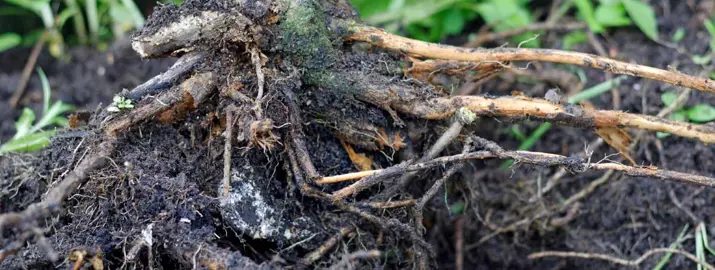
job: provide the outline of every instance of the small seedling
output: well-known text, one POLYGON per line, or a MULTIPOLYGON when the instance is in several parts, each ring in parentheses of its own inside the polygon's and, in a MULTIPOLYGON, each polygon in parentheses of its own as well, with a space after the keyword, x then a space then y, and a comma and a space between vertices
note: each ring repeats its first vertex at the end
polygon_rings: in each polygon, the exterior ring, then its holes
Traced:
POLYGON ((37 71, 42 83, 43 97, 43 113, 41 118, 34 124, 36 117, 35 113, 29 108, 24 108, 21 115, 16 122, 16 133, 10 141, 0 145, 0 155, 10 152, 26 152, 39 150, 49 145, 51 137, 55 134, 55 130, 48 130, 46 129, 53 126, 66 127, 69 121, 61 114, 73 110, 73 107, 58 100, 50 106, 50 87, 45 73, 40 68, 37 71))
POLYGON ((134 108, 134 106, 131 99, 126 98, 118 95, 117 95, 115 96, 114 96, 112 104, 107 108, 107 111, 112 112, 119 112, 123 110, 129 110, 133 108, 134 108))
MULTIPOLYGON (((686 121, 700 123, 705 123, 715 121, 715 109, 712 105, 706 104, 697 104, 691 107, 683 107, 679 108, 672 113, 669 117, 670 120, 679 121, 686 121)), ((661 96, 661 100, 665 106, 671 106, 671 104, 675 103, 679 95, 674 92, 670 91, 662 94, 661 96)), ((657 134, 657 138, 665 138, 671 134, 659 132, 657 134)))

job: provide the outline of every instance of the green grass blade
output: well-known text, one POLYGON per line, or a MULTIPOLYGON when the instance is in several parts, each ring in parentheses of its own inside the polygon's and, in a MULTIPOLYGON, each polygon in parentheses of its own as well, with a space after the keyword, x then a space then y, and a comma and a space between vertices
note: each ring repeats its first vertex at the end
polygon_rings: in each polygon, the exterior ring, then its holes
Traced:
POLYGON ((86 3, 85 11, 87 15, 88 28, 90 33, 91 42, 95 43, 99 41, 99 21, 97 5, 97 0, 86 0, 85 5, 86 3))
MULTIPOLYGON (((530 136, 519 145, 518 150, 527 150, 531 148, 551 127, 553 125, 549 122, 545 122, 540 125, 530 136)), ((505 169, 509 167, 513 164, 514 160, 508 160, 502 164, 501 169, 505 169)))
POLYGON ((2 52, 17 46, 21 44, 22 40, 21 36, 15 33, 2 33, 4 34, 0 34, 0 52, 2 52))
MULTIPOLYGON (((678 248, 682 242, 684 238, 689 227, 689 226, 690 225, 686 224, 681 231, 678 237, 669 247, 669 248, 674 249, 678 248)), ((654 266, 653 270, 662 270, 669 261, 671 258, 673 254, 671 253, 666 253, 666 255, 661 258, 658 263, 654 266)))
POLYGON ((122 0, 123 5, 128 9, 132 16, 134 25, 136 29, 139 29, 144 25, 145 21, 144 17, 139 9, 133 0, 122 0))
POLYGON ((568 103, 577 103, 581 101, 590 99, 601 95, 609 91, 620 84, 623 80, 627 78, 627 76, 620 76, 613 79, 605 81, 592 87, 582 91, 568 98, 568 103))
POLYGON ((7 142, 0 147, 0 155, 11 152, 27 152, 36 151, 42 149, 50 144, 50 137, 55 134, 55 130, 51 130, 27 135, 7 142))
POLYGON ((49 106, 51 91, 47 77, 43 70, 41 68, 37 68, 37 71, 41 81, 43 94, 43 115, 48 113, 49 106))

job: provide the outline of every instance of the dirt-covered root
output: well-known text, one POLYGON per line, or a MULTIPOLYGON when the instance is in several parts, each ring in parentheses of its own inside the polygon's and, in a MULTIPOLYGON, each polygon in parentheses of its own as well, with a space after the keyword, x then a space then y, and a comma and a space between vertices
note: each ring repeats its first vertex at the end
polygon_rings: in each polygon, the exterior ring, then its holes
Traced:
POLYGON ((216 76, 210 72, 195 74, 178 85, 163 93, 147 100, 142 104, 128 113, 117 116, 110 116, 110 121, 103 127, 105 134, 116 137, 117 133, 152 117, 158 116, 162 122, 169 123, 173 122, 184 117, 189 111, 194 110, 216 89, 216 76))
POLYGON ((426 58, 461 61, 482 62, 541 61, 583 66, 614 73, 642 77, 664 82, 679 86, 715 93, 715 81, 705 78, 698 78, 675 71, 664 70, 651 67, 623 62, 595 55, 575 52, 545 49, 506 48, 492 49, 475 49, 456 47, 419 41, 391 34, 381 29, 357 24, 347 24, 352 34, 345 36, 346 40, 350 40, 366 42, 385 48, 426 58))
MULTIPOLYGON (((421 178, 435 178, 437 184, 416 193, 390 187, 405 173, 473 159, 500 158, 542 166, 561 166, 574 173, 589 170, 621 170, 627 174, 665 178, 712 186, 713 179, 651 168, 625 166, 551 154, 504 150, 493 142, 462 134, 463 128, 451 129, 447 142, 464 149, 461 155, 439 157, 434 153, 398 164, 394 152, 405 147, 407 126, 427 125, 427 120, 445 120, 460 110, 471 117, 462 126, 473 124, 476 117, 535 118, 586 129, 629 127, 663 132, 715 143, 714 130, 708 127, 613 111, 597 110, 523 97, 451 96, 433 85, 432 71, 476 72, 475 80, 484 80, 507 66, 508 61, 551 61, 582 65, 712 91, 714 83, 680 74, 586 55, 544 50, 471 50, 417 42, 347 21, 355 19, 355 12, 342 1, 267 1, 189 0, 179 7, 170 5, 159 8, 133 40, 133 47, 145 58, 187 54, 176 68, 129 93, 137 108, 113 114, 105 112, 96 117, 88 134, 104 134, 106 143, 118 150, 89 150, 84 162, 110 155, 112 163, 80 165, 78 173, 65 176, 58 186, 66 187, 62 194, 51 191, 46 199, 22 212, 0 216, 0 222, 6 249, 19 250, 31 236, 48 235, 51 245, 38 236, 40 246, 58 245, 62 255, 80 245, 97 244, 113 267, 124 264, 133 266, 224 267, 302 266, 306 263, 330 265, 363 257, 363 265, 429 268, 437 255, 424 236, 421 210, 459 168, 456 164, 444 173, 426 174, 421 178), (327 171, 350 171, 333 156, 347 160, 335 138, 383 154, 374 156, 370 166, 385 168, 361 174, 357 183, 326 185, 337 181, 321 177, 327 171), (46 234, 37 219, 47 217, 50 212, 34 215, 38 206, 69 217, 46 234), (58 213, 63 202, 76 191, 78 183, 85 183, 67 207, 67 213, 58 213), (433 62, 405 58, 403 54, 446 60, 433 62), (351 41, 362 41, 377 45, 367 49, 351 41), (463 142, 464 136, 474 140, 475 146, 463 142)), ((420 136, 411 136, 409 143, 419 143, 420 136)))

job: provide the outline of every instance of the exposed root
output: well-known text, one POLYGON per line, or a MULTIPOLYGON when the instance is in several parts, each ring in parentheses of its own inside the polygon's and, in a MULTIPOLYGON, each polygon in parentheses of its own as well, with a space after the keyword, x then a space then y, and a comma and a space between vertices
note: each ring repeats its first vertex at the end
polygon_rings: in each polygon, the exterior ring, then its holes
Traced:
POLYGON ((657 248, 648 251, 636 259, 632 260, 623 259, 608 255, 591 253, 570 252, 548 251, 533 253, 528 256, 531 259, 537 259, 551 257, 571 258, 592 259, 610 261, 608 262, 631 267, 637 267, 649 257, 661 253, 673 253, 681 255, 698 264, 703 266, 707 269, 711 270, 715 270, 715 267, 708 263, 699 259, 695 255, 681 250, 669 248, 657 248))
POLYGON ((181 79, 186 76, 204 59, 204 55, 200 53, 190 53, 181 57, 165 72, 145 82, 131 90, 131 91, 125 95, 132 100, 137 101, 148 95, 153 95, 158 93, 163 90, 171 87, 173 83, 181 79))
POLYGON ((338 233, 331 237, 326 241, 318 248, 310 253, 303 259, 303 264, 310 265, 322 257, 339 242, 342 238, 351 233, 355 232, 355 227, 345 227, 340 229, 338 233))
POLYGON ((359 207, 368 207, 376 209, 388 209, 393 208, 404 207, 408 206, 415 205, 416 201, 417 200, 411 199, 407 200, 398 201, 382 202, 361 202, 357 203, 358 208, 359 207))
POLYGON ((110 139, 101 143, 87 156, 67 175, 48 191, 47 196, 40 202, 31 205, 21 212, 15 213, 13 212, 0 215, 0 237, 7 231, 16 231, 15 239, 5 239, 1 238, 0 263, 10 254, 14 254, 19 249, 23 247, 28 240, 34 236, 38 242, 39 246, 43 248, 51 261, 57 260, 57 255, 44 237, 44 232, 40 228, 40 222, 59 212, 65 199, 76 191, 79 186, 85 181, 91 172, 100 167, 105 163, 106 158, 112 155, 116 146, 116 140, 110 139))
POLYGON ((225 110, 226 114, 226 129, 225 134, 224 155, 223 153, 224 163, 222 189, 220 193, 223 199, 227 198, 230 192, 231 170, 231 159, 233 135, 233 131, 235 123, 234 112, 235 114, 234 108, 231 106, 225 110))
POLYGON ((425 101, 414 100, 410 102, 393 103, 393 107, 404 113, 428 119, 443 119, 450 116, 459 108, 465 107, 480 116, 499 117, 514 117, 518 118, 533 117, 554 123, 586 129, 601 128, 617 128, 628 127, 663 132, 694 139, 707 143, 715 143, 715 128, 707 126, 674 121, 653 116, 627 113, 618 111, 585 109, 580 106, 568 104, 563 105, 540 99, 521 97, 501 97, 495 98, 480 96, 457 96, 450 98, 436 98, 425 101))
POLYGON ((430 161, 411 165, 402 164, 381 170, 375 170, 321 178, 316 183, 334 183, 365 178, 333 194, 333 199, 341 199, 382 182, 378 179, 399 175, 405 172, 425 169, 449 162, 462 161, 473 159, 485 159, 490 158, 513 159, 518 163, 546 166, 562 166, 572 173, 583 172, 589 170, 611 170, 618 171, 630 176, 642 176, 668 180, 672 180, 710 187, 715 187, 715 178, 685 173, 659 169, 653 166, 643 167, 630 166, 616 163, 591 163, 578 157, 568 157, 556 154, 526 151, 505 151, 491 141, 486 151, 480 151, 434 159, 430 161), (495 145, 499 148, 490 148, 495 145))
POLYGON ((124 130, 137 123, 141 122, 169 109, 183 101, 195 109, 215 88, 215 75, 210 72, 195 75, 168 91, 166 91, 147 103, 141 105, 127 113, 110 120, 103 128, 106 135, 112 136, 116 136, 118 132, 124 130))
POLYGON ((428 58, 450 60, 479 62, 492 61, 504 62, 519 61, 540 61, 585 66, 614 73, 642 77, 664 82, 679 86, 695 89, 706 92, 715 93, 715 81, 686 75, 676 71, 669 71, 641 65, 627 63, 591 54, 547 49, 503 48, 495 49, 470 49, 424 42, 395 35, 378 28, 361 25, 355 25, 350 28, 353 32, 344 39, 367 42, 377 46, 401 52, 420 56, 428 58))
POLYGON ((357 260, 362 259, 376 259, 382 256, 384 254, 378 250, 363 250, 344 255, 340 262, 334 265, 329 268, 330 270, 345 269, 352 269, 352 263, 357 260))

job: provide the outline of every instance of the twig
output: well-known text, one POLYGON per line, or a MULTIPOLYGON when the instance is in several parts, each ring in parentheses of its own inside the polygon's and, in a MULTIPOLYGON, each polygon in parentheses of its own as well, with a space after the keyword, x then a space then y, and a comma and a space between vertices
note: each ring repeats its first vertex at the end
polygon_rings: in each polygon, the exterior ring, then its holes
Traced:
POLYGON ((322 257, 339 242, 340 239, 351 233, 355 232, 355 228, 351 226, 347 227, 342 227, 336 234, 331 237, 320 246, 316 249, 304 257, 303 262, 306 265, 310 265, 322 257))
POLYGON ((224 158, 223 181, 223 186, 222 190, 221 195, 224 199, 228 197, 230 191, 231 173, 231 165, 232 143, 233 138, 234 116, 234 111, 232 107, 230 107, 225 110, 226 114, 226 129, 225 138, 224 153, 223 158, 224 158))
POLYGON ((587 28, 586 24, 582 22, 571 22, 573 23, 560 24, 540 23, 532 24, 520 28, 478 35, 476 39, 470 41, 463 45, 465 47, 479 47, 485 43, 503 39, 534 31, 572 31, 587 28))
POLYGON ((395 35, 378 28, 361 25, 349 26, 353 33, 344 39, 348 40, 363 41, 385 48, 429 58, 451 60, 480 62, 491 61, 505 62, 518 61, 541 61, 584 66, 619 74, 623 74, 652 79, 676 85, 708 92, 715 93, 715 81, 703 78, 698 78, 675 71, 671 71, 645 66, 623 62, 590 54, 548 49, 504 48, 494 49, 469 49, 419 41, 395 35))
POLYGON ((656 248, 648 251, 635 260, 631 260, 623 259, 608 255, 591 253, 571 252, 548 251, 533 253, 528 256, 529 259, 536 259, 548 257, 564 257, 571 258, 592 259, 609 261, 609 262, 621 265, 633 267, 637 267, 650 256, 660 253, 675 253, 684 256, 690 260, 701 265, 710 270, 715 270, 715 267, 706 262, 699 259, 690 253, 676 249, 668 248, 656 248))
POLYGON ((40 53, 46 41, 48 36, 47 32, 43 32, 43 33, 37 41, 34 46, 22 73, 18 86, 13 94, 10 99, 10 105, 12 109, 16 108, 20 100, 24 94, 30 77, 33 69, 36 63, 40 53))

